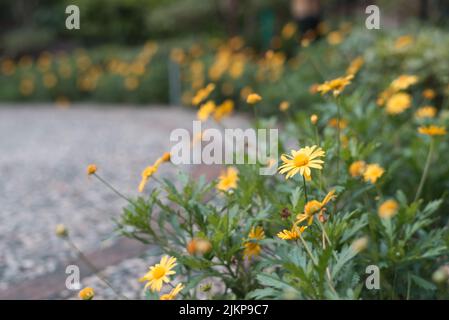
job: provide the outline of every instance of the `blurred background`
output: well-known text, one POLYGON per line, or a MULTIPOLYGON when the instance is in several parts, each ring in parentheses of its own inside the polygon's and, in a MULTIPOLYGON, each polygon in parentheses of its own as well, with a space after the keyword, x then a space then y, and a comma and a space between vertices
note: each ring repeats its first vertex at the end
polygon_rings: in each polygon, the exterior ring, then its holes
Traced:
MULTIPOLYGON (((328 32, 339 30, 343 32, 331 34, 331 41, 337 42, 350 28, 350 23, 363 27, 366 18, 365 9, 367 5, 375 3, 381 8, 381 31, 395 31, 401 28, 407 28, 411 19, 427 25, 446 27, 448 19, 449 2, 440 0, 388 1, 374 1, 348 0, 341 1, 269 0, 212 0, 208 1, 188 0, 45 0, 15 0, 0 3, 0 54, 1 58, 0 101, 54 102, 63 106, 75 101, 90 101, 110 103, 128 102, 135 104, 182 102, 182 92, 187 105, 189 96, 208 81, 221 77, 226 60, 238 60, 233 65, 231 79, 243 79, 242 83, 226 84, 223 89, 225 96, 237 95, 244 85, 255 87, 254 67, 267 49, 280 50, 287 53, 286 57, 277 56, 276 62, 280 63, 298 53, 295 45, 301 37, 313 39, 325 36, 328 32), (71 4, 76 4, 80 8, 81 26, 80 30, 66 30, 65 25, 65 7, 71 4), (226 56, 226 51, 217 56, 218 50, 223 48, 223 43, 236 36, 230 45, 233 52, 243 54, 226 56), (175 83, 179 77, 177 67, 170 68, 171 60, 183 65, 182 84, 175 83), (239 71, 239 63, 246 66, 252 77, 243 70, 239 71), (214 65, 221 64, 210 70, 215 58, 222 58, 214 65)), ((420 31, 419 25, 410 30, 420 31)))
MULTIPOLYGON (((310 93, 316 83, 343 74, 352 59, 362 55, 365 61, 364 74, 359 81, 372 86, 374 95, 383 90, 391 80, 384 77, 383 69, 398 74, 406 72, 418 75, 424 87, 435 88, 434 104, 437 108, 447 104, 442 93, 449 89, 449 37, 448 32, 449 2, 442 0, 363 1, 359 0, 112 0, 5 0, 0 2, 0 296, 8 299, 21 298, 30 299, 69 298, 77 293, 65 289, 65 267, 70 263, 83 264, 68 245, 54 235, 55 224, 62 223, 66 225, 74 242, 97 262, 100 269, 130 297, 142 298, 142 287, 136 280, 146 269, 149 262, 138 258, 149 250, 115 237, 113 219, 119 216, 123 201, 102 186, 86 177, 85 168, 90 163, 96 163, 102 176, 125 193, 136 195, 141 170, 168 149, 170 130, 181 127, 190 128, 196 113, 191 101, 197 91, 212 82, 217 85, 212 97, 217 101, 234 100, 239 111, 226 125, 243 126, 249 122, 243 108, 246 96, 252 92, 262 92, 261 115, 275 115, 282 100, 289 100, 292 110, 304 110, 320 98, 310 93), (365 8, 371 4, 377 4, 381 11, 381 30, 365 29, 365 8), (73 3, 80 8, 80 30, 67 30, 65 8, 73 3)), ((102 286, 87 267, 81 273, 83 285, 102 286)), ((169 167, 161 172, 168 176, 176 174, 175 168, 169 167)), ((117 298, 104 287, 103 298, 117 298)), ((208 169, 188 168, 203 174, 208 169)))

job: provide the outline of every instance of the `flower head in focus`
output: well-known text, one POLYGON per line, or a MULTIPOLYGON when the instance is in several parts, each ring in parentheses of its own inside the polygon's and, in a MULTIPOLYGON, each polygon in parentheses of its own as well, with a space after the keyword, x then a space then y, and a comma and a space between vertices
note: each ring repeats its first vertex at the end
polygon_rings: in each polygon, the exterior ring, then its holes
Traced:
POLYGON ((286 179, 292 177, 298 173, 308 179, 312 178, 311 177, 311 168, 321 170, 324 161, 318 158, 325 156, 325 152, 320 148, 316 146, 311 147, 307 146, 296 151, 292 149, 290 155, 283 154, 281 157, 283 164, 278 169, 281 174, 286 174, 286 179))
POLYGON ((160 291, 164 283, 170 282, 169 276, 175 274, 176 272, 172 270, 176 265, 176 257, 163 256, 160 261, 160 262, 150 267, 148 272, 138 281, 143 282, 147 281, 145 288, 151 287, 151 291, 160 291))

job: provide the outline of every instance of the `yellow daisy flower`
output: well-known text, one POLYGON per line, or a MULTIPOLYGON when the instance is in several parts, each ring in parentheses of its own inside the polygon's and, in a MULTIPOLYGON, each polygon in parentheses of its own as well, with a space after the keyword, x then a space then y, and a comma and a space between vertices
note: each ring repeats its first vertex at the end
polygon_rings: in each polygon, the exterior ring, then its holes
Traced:
POLYGON ((431 100, 431 99, 435 98, 436 94, 435 90, 431 89, 426 89, 422 92, 422 96, 427 99, 431 100))
POLYGON ((219 181, 216 187, 218 190, 222 191, 226 191, 230 189, 234 189, 237 187, 238 175, 238 170, 234 167, 228 167, 226 171, 227 172, 222 172, 222 174, 218 177, 219 181))
POLYGON ((168 276, 176 274, 172 269, 176 266, 176 257, 163 256, 160 261, 161 262, 154 265, 150 267, 148 272, 141 278, 138 280, 141 282, 147 281, 147 285, 146 283, 145 288, 146 290, 149 286, 151 289, 151 291, 160 291, 164 283, 171 282, 168 276))
POLYGON ((279 110, 283 112, 287 111, 290 107, 290 103, 287 101, 282 101, 279 106, 279 110))
POLYGON ((393 217, 397 212, 399 208, 399 204, 395 200, 391 199, 389 200, 387 200, 380 205, 378 211, 378 215, 383 219, 387 219, 393 217))
POLYGON ((164 294, 160 296, 160 300, 174 300, 181 290, 184 289, 184 285, 181 283, 180 283, 176 285, 176 287, 171 290, 168 294, 164 294))
POLYGON ((365 161, 360 160, 352 163, 349 168, 349 172, 352 177, 358 177, 362 176, 366 168, 366 164, 365 161))
POLYGON ((418 82, 418 77, 414 75, 402 75, 395 79, 394 79, 390 85, 391 88, 396 91, 404 90, 418 82))
POLYGON ((144 189, 150 177, 157 172, 158 167, 154 165, 146 167, 144 170, 143 170, 141 175, 142 177, 141 181, 139 185, 138 190, 139 192, 143 192, 144 189))
POLYGON ((384 173, 386 171, 380 165, 376 164, 368 164, 363 174, 364 179, 366 182, 370 182, 374 184, 384 173))
POLYGON ((395 115, 399 114, 403 112, 411 106, 412 99, 410 95, 406 93, 401 92, 395 94, 391 97, 388 100, 386 106, 386 112, 389 114, 395 115))
POLYGON ((254 256, 258 256, 259 255, 261 251, 261 247, 259 243, 254 240, 261 240, 265 238, 265 234, 263 228, 259 226, 255 227, 253 227, 250 231, 248 235, 248 237, 250 241, 245 242, 244 245, 244 256, 249 259, 254 256))
POLYGON ((441 126, 430 125, 428 126, 422 126, 418 128, 418 132, 421 134, 432 136, 444 135, 447 133, 446 128, 441 126))
POLYGON ((321 170, 324 160, 316 159, 325 156, 325 151, 315 145, 311 147, 307 146, 296 151, 291 149, 291 155, 282 154, 281 159, 284 163, 278 169, 281 174, 287 173, 286 175, 286 179, 292 177, 298 173, 303 176, 309 179, 311 178, 311 168, 321 170))
POLYGON ((322 214, 327 203, 336 198, 334 189, 333 191, 332 189, 325 197, 321 202, 316 200, 312 200, 306 203, 304 209, 304 213, 300 214, 297 215, 296 220, 297 218, 297 223, 300 223, 306 220, 307 220, 308 225, 311 225, 313 221, 313 218, 315 214, 322 214))
POLYGON ((87 170, 87 174, 90 175, 95 174, 97 170, 97 166, 94 164, 90 164, 89 166, 88 164, 87 170))
POLYGON ((80 299, 85 300, 92 300, 95 294, 94 289, 90 287, 86 287, 80 291, 78 295, 80 299))
POLYGON ((203 122, 207 120, 211 114, 215 111, 216 107, 215 103, 211 100, 210 100, 201 106, 197 113, 197 119, 203 122))
POLYGON ((341 77, 328 81, 326 81, 322 84, 317 87, 317 92, 320 92, 321 94, 325 94, 331 91, 332 91, 333 95, 337 96, 343 91, 345 87, 349 85, 354 76, 353 74, 350 74, 345 76, 341 77))
POLYGON ((211 83, 206 86, 206 87, 199 90, 193 98, 192 100, 192 104, 196 106, 206 99, 212 92, 215 88, 215 84, 211 83))
POLYGON ((433 118, 436 116, 437 110, 435 107, 431 106, 426 106, 419 108, 415 113, 415 117, 420 119, 427 118, 433 118))
POLYGON ((294 225, 291 230, 289 230, 285 229, 277 234, 277 237, 284 240, 294 240, 299 239, 300 235, 307 229, 307 226, 303 226, 299 227, 295 225, 294 225))
POLYGON ((346 71, 347 74, 351 74, 353 75, 357 74, 360 69, 363 65, 364 64, 364 60, 362 56, 358 56, 352 61, 346 71))
POLYGON ((232 112, 234 109, 234 103, 232 100, 228 99, 229 100, 226 100, 220 105, 215 109, 213 116, 215 121, 219 122, 220 121, 225 117, 229 116, 232 112))
POLYGON ((246 100, 247 100, 248 105, 249 104, 255 104, 261 101, 262 99, 262 97, 256 93, 252 93, 248 95, 246 100))

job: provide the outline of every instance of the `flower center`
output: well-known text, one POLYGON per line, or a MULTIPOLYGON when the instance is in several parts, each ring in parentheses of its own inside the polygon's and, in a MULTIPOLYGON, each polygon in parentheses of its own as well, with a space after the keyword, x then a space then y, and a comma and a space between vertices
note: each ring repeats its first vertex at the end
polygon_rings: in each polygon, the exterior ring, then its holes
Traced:
POLYGON ((320 202, 316 200, 311 200, 313 201, 309 201, 305 206, 305 215, 306 213, 309 217, 310 216, 314 214, 320 210, 321 210, 321 206, 322 207, 320 202))
POLYGON ((157 280, 158 279, 162 278, 165 274, 166 272, 165 268, 161 266, 158 266, 153 269, 153 278, 157 280))
POLYGON ((300 153, 296 155, 293 160, 295 166, 298 167, 304 166, 308 164, 309 162, 309 158, 306 154, 302 153, 300 153))

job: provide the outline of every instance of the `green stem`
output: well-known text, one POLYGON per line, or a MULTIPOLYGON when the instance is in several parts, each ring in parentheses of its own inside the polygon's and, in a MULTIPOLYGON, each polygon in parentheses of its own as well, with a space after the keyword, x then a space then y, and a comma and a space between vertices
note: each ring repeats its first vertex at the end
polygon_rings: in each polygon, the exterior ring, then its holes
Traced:
POLYGON ((434 140, 433 137, 430 143, 428 155, 426 161, 419 185, 419 186, 416 193, 414 201, 417 201, 421 195, 424 184, 428 175, 429 170, 433 154, 434 146, 434 140))
POLYGON ((308 197, 306 183, 305 177, 303 174, 302 178, 303 180, 303 184, 305 199, 305 203, 309 202, 308 201, 308 197))
POLYGON ((337 167, 336 171, 337 175, 337 183, 339 180, 340 160, 340 151, 341 145, 340 147, 341 133, 341 123, 340 125, 341 117, 341 109, 339 99, 338 101, 338 97, 336 100, 337 108, 337 161, 336 165, 337 167))
POLYGON ((115 188, 105 180, 98 175, 99 174, 94 173, 93 175, 101 182, 111 190, 119 196, 127 201, 132 204, 132 201, 124 195, 121 193, 115 188))
POLYGON ((112 286, 110 282, 101 275, 101 273, 98 269, 84 254, 75 244, 75 243, 71 241, 71 240, 68 236, 65 238, 67 242, 71 247, 77 254, 80 259, 83 260, 86 265, 92 270, 95 276, 99 279, 107 286, 119 297, 123 299, 127 300, 128 298, 122 294, 112 286))
POLYGON ((318 263, 316 259, 313 255, 310 249, 303 238, 301 234, 299 234, 299 237, 306 251, 312 260, 316 267, 317 265, 318 267, 318 263))

